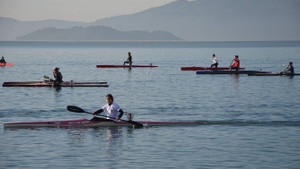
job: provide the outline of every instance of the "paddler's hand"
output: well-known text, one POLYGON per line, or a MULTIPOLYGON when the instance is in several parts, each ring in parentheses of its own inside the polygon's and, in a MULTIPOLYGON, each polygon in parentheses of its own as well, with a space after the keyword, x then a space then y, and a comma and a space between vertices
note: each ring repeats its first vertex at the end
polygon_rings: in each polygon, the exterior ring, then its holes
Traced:
POLYGON ((92 115, 95 115, 97 113, 95 112, 91 112, 92 115))
POLYGON ((116 120, 120 120, 119 116, 118 118, 117 116, 116 120))

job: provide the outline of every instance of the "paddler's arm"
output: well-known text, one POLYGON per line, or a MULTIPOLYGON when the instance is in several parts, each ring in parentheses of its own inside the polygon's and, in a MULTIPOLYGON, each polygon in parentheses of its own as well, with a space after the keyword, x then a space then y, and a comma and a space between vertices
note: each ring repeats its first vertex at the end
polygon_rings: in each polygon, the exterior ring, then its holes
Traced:
POLYGON ((120 118, 122 117, 124 113, 122 109, 119 110, 120 113, 118 117, 117 116, 116 120, 122 119, 120 118))
POLYGON ((97 110, 96 112, 92 112, 93 116, 95 114, 99 114, 103 112, 105 110, 102 109, 97 110))

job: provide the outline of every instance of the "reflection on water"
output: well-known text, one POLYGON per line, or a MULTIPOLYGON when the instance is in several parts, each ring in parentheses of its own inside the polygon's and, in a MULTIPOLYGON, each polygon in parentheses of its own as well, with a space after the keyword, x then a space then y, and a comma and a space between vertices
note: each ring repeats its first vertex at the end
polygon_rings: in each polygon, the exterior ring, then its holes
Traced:
POLYGON ((82 145, 85 141, 86 136, 86 132, 85 132, 81 130, 86 130, 84 129, 78 129, 74 130, 68 130, 67 132, 68 140, 68 144, 72 147, 77 147, 82 146, 82 145))
POLYGON ((92 132, 92 139, 96 141, 100 141, 101 143, 105 142, 107 146, 106 150, 108 151, 106 152, 113 152, 112 150, 116 149, 116 147, 119 147, 122 142, 120 140, 124 134, 123 135, 124 130, 126 130, 126 134, 129 135, 133 134, 134 129, 130 127, 100 127, 98 128, 91 128, 93 129, 87 128, 77 128, 71 129, 67 131, 68 143, 69 145, 74 146, 81 146, 86 142, 90 132, 92 132))
POLYGON ((239 74, 233 74, 231 75, 230 75, 233 80, 234 84, 234 88, 237 89, 238 89, 239 85, 238 86, 239 78, 239 74))
POLYGON ((107 142, 108 148, 107 147, 108 151, 109 151, 115 147, 119 143, 121 143, 117 140, 119 140, 122 134, 122 129, 121 129, 118 127, 109 127, 105 129, 107 130, 106 131, 105 136, 106 134, 105 141, 107 142))

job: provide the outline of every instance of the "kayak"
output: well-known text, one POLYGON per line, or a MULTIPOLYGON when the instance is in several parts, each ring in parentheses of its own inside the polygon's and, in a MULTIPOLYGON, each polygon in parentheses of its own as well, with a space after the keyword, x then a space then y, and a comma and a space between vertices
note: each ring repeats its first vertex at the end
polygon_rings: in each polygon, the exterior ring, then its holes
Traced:
POLYGON ((13 66, 13 64, 11 63, 0 63, 0 66, 13 66))
POLYGON ((199 70, 201 71, 197 71, 196 74, 246 74, 261 73, 270 73, 268 72, 261 71, 249 70, 238 70, 240 71, 232 70, 233 71, 225 70, 219 70, 221 71, 215 70, 199 70))
MULTIPOLYGON (((4 128, 25 128, 46 127, 117 127, 128 126, 128 127, 132 126, 132 124, 125 121, 116 121, 104 119, 98 121, 90 120, 83 118, 79 119, 73 120, 51 121, 29 122, 22 122, 4 123, 4 128)), ((136 121, 142 124, 146 127, 157 126, 169 126, 188 125, 200 125, 204 123, 200 122, 172 122, 152 121, 136 121)))
POLYGON ((300 75, 300 73, 294 73, 293 75, 289 74, 281 74, 277 72, 272 72, 268 73, 257 73, 247 74, 250 76, 291 76, 300 75))
POLYGON ((159 66, 155 66, 151 64, 149 65, 96 65, 97 68, 152 68, 157 67, 159 66))
MULTIPOLYGON (((191 67, 181 67, 181 70, 184 71, 190 71, 205 70, 228 70, 231 68, 229 67, 220 67, 216 68, 206 67, 199 67, 193 66, 191 67)), ((246 68, 240 68, 239 69, 243 70, 246 68)))
MULTIPOLYGON (((5 82, 1 85, 4 87, 52 87, 52 83, 48 81, 20 81, 18 82, 5 82)), ((107 85, 107 82, 97 82, 85 81, 87 82, 81 81, 65 81, 59 86, 64 87, 109 87, 109 85, 107 85)))

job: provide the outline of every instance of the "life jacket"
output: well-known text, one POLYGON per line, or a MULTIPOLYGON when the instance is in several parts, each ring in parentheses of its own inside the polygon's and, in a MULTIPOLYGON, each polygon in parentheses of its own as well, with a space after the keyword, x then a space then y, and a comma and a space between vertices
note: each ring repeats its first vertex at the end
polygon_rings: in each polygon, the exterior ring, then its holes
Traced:
POLYGON ((239 59, 234 59, 234 63, 230 66, 233 67, 240 67, 240 63, 239 59))

